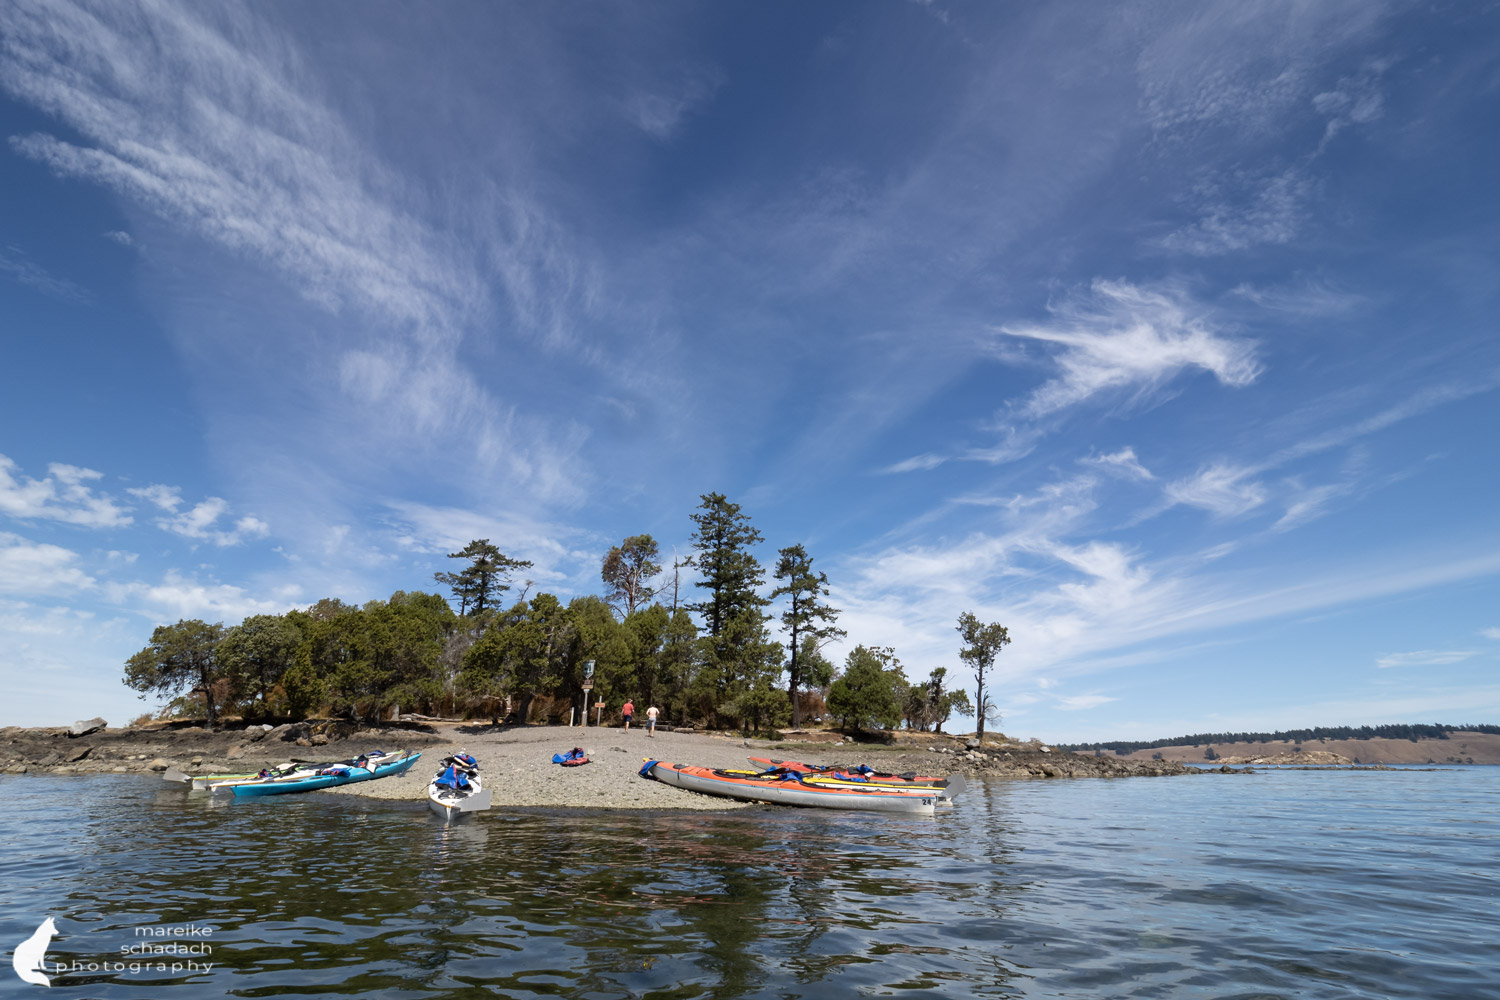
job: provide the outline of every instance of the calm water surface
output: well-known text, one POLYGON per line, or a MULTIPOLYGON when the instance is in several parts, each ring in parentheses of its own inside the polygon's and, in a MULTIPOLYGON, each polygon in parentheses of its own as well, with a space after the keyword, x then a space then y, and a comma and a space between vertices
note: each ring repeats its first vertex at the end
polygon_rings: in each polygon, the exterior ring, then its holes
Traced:
MULTIPOLYGON (((315 795, 220 803, 144 778, 0 778, 0 936, 8 952, 50 914, 59 928, 46 960, 84 969, 53 977, 54 996, 128 998, 239 996, 682 998, 880 996, 1500 999, 1500 767, 1380 772, 1292 772, 1105 781, 973 782, 954 809, 931 819, 765 808, 725 814, 495 812, 449 829, 417 806, 315 795), (212 927, 211 954, 165 960, 215 963, 211 969, 88 971, 142 942, 141 928, 212 927)), ((4 968, 0 996, 42 995, 4 968)))

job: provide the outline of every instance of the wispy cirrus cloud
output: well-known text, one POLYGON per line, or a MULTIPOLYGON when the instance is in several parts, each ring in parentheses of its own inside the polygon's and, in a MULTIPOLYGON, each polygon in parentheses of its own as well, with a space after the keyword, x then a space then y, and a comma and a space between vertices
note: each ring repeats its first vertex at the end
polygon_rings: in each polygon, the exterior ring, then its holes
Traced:
POLYGON ((272 19, 255 10, 162 2, 144 12, 69 0, 23 0, 0 9, 0 88, 59 120, 69 130, 10 136, 10 148, 66 177, 100 184, 169 223, 175 231, 263 267, 344 328, 348 335, 315 339, 264 330, 321 356, 298 374, 320 383, 304 397, 337 413, 322 426, 359 412, 371 449, 426 454, 435 434, 474 454, 473 471, 522 486, 533 496, 554 499, 577 490, 570 449, 542 422, 497 399, 459 355, 464 339, 495 317, 497 298, 509 306, 518 330, 584 358, 589 350, 569 339, 567 308, 593 295, 588 270, 568 248, 566 234, 521 186, 495 181, 470 194, 462 219, 437 209, 438 195, 395 169, 341 111, 318 64, 272 19), (321 384, 332 372, 333 392, 321 384))
POLYGON ((0 512, 21 520, 49 520, 95 528, 113 528, 132 524, 130 508, 119 504, 107 494, 95 491, 91 484, 103 478, 103 474, 94 470, 58 463, 50 463, 48 475, 38 480, 22 474, 15 462, 6 456, 0 454, 0 512))
POLYGON ((1163 494, 1169 503, 1197 507, 1223 517, 1233 517, 1249 512, 1264 503, 1267 498, 1267 490, 1261 483, 1249 480, 1258 470, 1253 468, 1237 466, 1224 462, 1215 462, 1193 475, 1166 484, 1163 494))
POLYGON ((61 298, 82 301, 91 297, 87 291, 73 282, 55 276, 32 260, 17 247, 0 247, 0 272, 23 284, 49 295, 61 298))
POLYGON ((1478 651, 1470 650, 1451 650, 1447 651, 1427 650, 1390 654, 1377 658, 1375 665, 1379 668, 1392 668, 1422 666, 1444 666, 1464 661, 1476 655, 1478 651))
POLYGON ((1480 634, 1487 638, 1500 641, 1500 628, 1486 628, 1481 630, 1480 634))
POLYGON ((1123 281, 1094 280, 1089 295, 1053 307, 1053 321, 1047 324, 1001 326, 998 332, 1008 337, 1057 345, 1051 361, 1060 374, 1032 392, 1020 406, 1020 413, 1038 419, 1105 394, 1143 400, 1183 372, 1198 370, 1212 373, 1224 386, 1241 387, 1253 383, 1262 372, 1253 341, 1231 338, 1218 329, 1205 310, 1193 303, 1181 289, 1142 286, 1123 281))
POLYGON ((1116 452, 1100 455, 1092 455, 1079 459, 1080 463, 1095 466, 1115 473, 1130 479, 1151 480, 1156 477, 1141 464, 1137 457, 1133 447, 1126 447, 1116 452))

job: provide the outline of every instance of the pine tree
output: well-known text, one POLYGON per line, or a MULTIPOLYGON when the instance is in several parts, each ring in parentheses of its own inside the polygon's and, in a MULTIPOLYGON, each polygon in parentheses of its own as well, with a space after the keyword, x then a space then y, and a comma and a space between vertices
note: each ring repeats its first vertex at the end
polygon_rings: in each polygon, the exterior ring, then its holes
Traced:
POLYGON ((788 688, 791 701, 791 717, 794 728, 800 726, 800 706, 796 694, 804 679, 802 651, 810 639, 813 652, 832 639, 844 637, 847 633, 833 625, 841 611, 819 601, 829 594, 826 574, 812 572, 813 559, 799 543, 780 550, 775 579, 787 581, 773 591, 771 598, 788 597, 788 604, 781 616, 781 621, 789 636, 788 688))

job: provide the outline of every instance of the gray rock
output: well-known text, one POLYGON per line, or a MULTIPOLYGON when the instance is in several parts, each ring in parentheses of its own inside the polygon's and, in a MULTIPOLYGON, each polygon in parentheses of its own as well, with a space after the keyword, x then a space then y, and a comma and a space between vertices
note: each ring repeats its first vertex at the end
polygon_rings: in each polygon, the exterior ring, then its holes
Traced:
POLYGON ((227 759, 233 760, 238 759, 244 756, 246 752, 245 746, 241 745, 237 745, 229 750, 226 755, 227 759))
POLYGON ((71 739, 91 734, 105 728, 107 724, 104 718, 93 718, 95 719, 76 721, 69 729, 67 734, 71 739))
POLYGON ((80 761, 87 757, 92 752, 93 746, 85 746, 65 756, 64 760, 70 763, 80 761))
POLYGON ((321 746, 325 745, 330 741, 326 735, 319 733, 311 737, 311 744, 315 746, 321 746))
POLYGON ((35 762, 38 767, 49 767, 61 761, 62 755, 56 752, 50 752, 35 762))
POLYGON ((159 757, 152 760, 147 766, 148 769, 154 771, 164 771, 170 766, 169 762, 159 757))
POLYGON ((966 741, 965 745, 966 749, 973 750, 979 748, 980 744, 979 740, 976 738, 971 738, 966 741))

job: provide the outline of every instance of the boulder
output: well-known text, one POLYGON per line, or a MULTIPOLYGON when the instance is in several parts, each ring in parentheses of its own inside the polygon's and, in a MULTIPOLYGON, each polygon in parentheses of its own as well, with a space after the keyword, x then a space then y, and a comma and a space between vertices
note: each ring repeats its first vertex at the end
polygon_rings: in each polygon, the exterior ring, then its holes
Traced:
POLYGON ((81 761, 91 753, 93 746, 84 746, 63 757, 66 762, 74 762, 81 761))
POLYGON ((328 744, 329 739, 326 735, 319 733, 311 737, 311 744, 315 746, 323 746, 328 744))
POLYGON ((105 728, 107 724, 104 718, 96 718, 78 721, 71 726, 67 732, 68 738, 75 738, 88 735, 101 730, 105 728))
POLYGON ((55 752, 49 752, 34 763, 41 767, 48 767, 57 764, 62 758, 62 754, 55 752))
POLYGON ((244 745, 237 745, 229 750, 226 755, 227 759, 234 760, 241 758, 245 755, 246 749, 244 745))
POLYGON ((164 771, 170 766, 169 762, 162 758, 158 757, 150 761, 147 765, 148 769, 154 771, 164 771))
POLYGON ((980 747, 980 741, 976 738, 969 738, 965 744, 965 748, 969 750, 973 750, 980 747))

